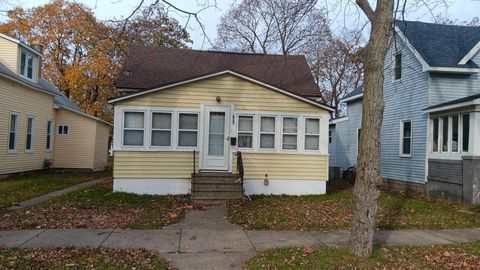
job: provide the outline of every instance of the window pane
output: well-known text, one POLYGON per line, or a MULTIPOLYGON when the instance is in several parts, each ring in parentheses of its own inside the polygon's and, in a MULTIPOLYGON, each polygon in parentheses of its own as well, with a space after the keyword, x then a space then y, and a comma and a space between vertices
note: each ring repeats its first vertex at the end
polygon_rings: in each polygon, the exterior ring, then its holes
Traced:
POLYGON ((32 148, 32 136, 31 134, 27 134, 26 149, 27 150, 31 150, 32 148))
POLYGON ((51 136, 49 133, 47 136, 46 148, 48 151, 51 147, 51 136))
POLYGON ((32 118, 28 118, 27 123, 27 133, 32 133, 33 124, 33 120, 32 118))
POLYGON ((406 137, 410 138, 411 136, 411 123, 410 121, 406 121, 404 122, 403 123, 403 135, 404 139, 406 137))
POLYGON ((17 123, 17 120, 18 116, 13 114, 11 115, 10 116, 10 124, 9 143, 9 150, 15 150, 16 142, 17 123))
POLYGON ((17 120, 17 115, 12 114, 11 116, 10 123, 10 132, 16 132, 16 128, 17 128, 16 124, 17 120))
POLYGON ((306 135, 305 140, 305 149, 308 150, 319 150, 319 136, 313 135, 306 135))
POLYGON ((442 134, 442 152, 448 152, 448 128, 449 130, 448 123, 448 117, 443 117, 442 120, 443 127, 442 134))
POLYGON ((260 148, 264 148, 273 149, 275 146, 275 138, 274 134, 261 134, 260 137, 260 148))
POLYGON ((284 118, 283 121, 283 132, 286 133, 297 133, 297 118, 284 118))
POLYGON ((394 76, 395 80, 401 79, 401 54, 396 54, 395 57, 395 61, 394 76))
POLYGON ((274 132, 275 130, 275 118, 273 117, 261 117, 261 132, 274 132))
POLYGON ((210 134, 209 137, 209 147, 208 154, 211 155, 223 155, 224 153, 224 139, 223 134, 210 134))
POLYGON ((238 147, 241 148, 252 148, 252 134, 239 134, 238 139, 238 147))
POLYGON ((33 78, 33 57, 31 56, 28 57, 27 66, 27 77, 29 78, 33 78))
POLYGON ((171 129, 171 114, 169 113, 153 113, 152 116, 152 128, 157 129, 171 129))
POLYGON ((295 135, 283 135, 283 149, 297 149, 297 136, 295 135))
POLYGON ((253 132, 253 117, 251 116, 239 116, 239 131, 253 132))
POLYGON ((124 145, 131 146, 143 146, 143 130, 124 130, 124 145))
POLYGON ((127 128, 138 128, 143 129, 144 127, 144 113, 142 112, 125 112, 124 127, 127 128))
POLYGON ((15 133, 11 132, 10 131, 9 138, 9 150, 14 150, 15 148, 15 133))
POLYGON ((179 146, 183 146, 196 147, 197 145, 197 132, 195 131, 179 131, 179 139, 178 144, 179 146))
POLYGON ((181 113, 179 117, 179 128, 182 129, 186 129, 197 130, 198 124, 198 115, 196 114, 185 114, 181 113))
POLYGON ((152 133, 151 145, 154 146, 170 146, 171 138, 171 132, 169 131, 161 131, 153 130, 152 133))
POLYGON ((28 118, 27 121, 27 131, 26 146, 26 150, 31 150, 32 148, 32 141, 33 121, 34 121, 33 118, 28 118))
POLYGON ((458 146, 459 130, 458 132, 459 122, 458 115, 454 115, 456 116, 452 116, 452 144, 451 146, 452 152, 458 152, 458 146))
POLYGON ((63 129, 63 134, 67 135, 69 132, 69 126, 64 126, 63 129))
POLYGON ((26 54, 27 53, 23 52, 21 54, 20 70, 20 74, 21 74, 25 76, 26 60, 26 54))
POLYGON ((319 119, 306 119, 305 132, 308 134, 319 134, 319 119))
POLYGON ((469 132, 470 120, 470 116, 469 114, 465 114, 462 118, 462 146, 462 151, 464 152, 468 152, 469 150, 469 132))
POLYGON ((437 118, 435 119, 433 119, 433 134, 432 151, 434 152, 438 152, 438 148, 439 130, 439 119, 437 118))
POLYGON ((402 150, 403 152, 401 153, 409 155, 411 152, 411 139, 409 138, 404 138, 403 141, 402 150))

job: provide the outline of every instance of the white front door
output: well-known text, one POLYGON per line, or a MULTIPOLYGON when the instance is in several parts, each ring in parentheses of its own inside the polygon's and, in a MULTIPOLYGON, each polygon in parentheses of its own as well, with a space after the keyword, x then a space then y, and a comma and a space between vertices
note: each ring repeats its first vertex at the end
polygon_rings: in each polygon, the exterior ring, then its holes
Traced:
POLYGON ((225 171, 229 170, 230 158, 230 144, 229 140, 231 112, 231 106, 215 106, 205 105, 203 114, 204 118, 203 137, 202 165, 201 169, 206 170, 223 170, 225 171))

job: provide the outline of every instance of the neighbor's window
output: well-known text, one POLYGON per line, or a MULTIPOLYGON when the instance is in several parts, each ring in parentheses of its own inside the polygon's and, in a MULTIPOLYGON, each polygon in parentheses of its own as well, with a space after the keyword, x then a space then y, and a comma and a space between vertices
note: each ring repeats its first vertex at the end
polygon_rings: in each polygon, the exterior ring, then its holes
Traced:
POLYGON ((18 126, 18 117, 19 117, 17 113, 11 113, 10 116, 10 122, 9 135, 9 139, 8 150, 11 151, 15 151, 16 149, 17 140, 18 126))
POLYGON ((462 137, 463 135, 462 142, 462 151, 464 152, 468 152, 469 150, 469 136, 470 130, 469 132, 470 124, 470 116, 469 114, 465 114, 463 115, 462 116, 462 137))
POLYGON ((320 121, 317 117, 317 119, 313 118, 306 118, 305 121, 305 150, 319 150, 320 128, 320 121))
POLYGON ((332 138, 333 130, 331 129, 329 129, 329 143, 332 143, 332 138))
POLYGON ((432 151, 434 152, 438 152, 439 150, 439 118, 435 118, 434 120, 433 118, 433 136, 432 151))
POLYGON ((58 128, 58 135, 68 135, 69 133, 69 126, 67 125, 59 125, 58 128))
POLYGON ((21 75, 30 79, 33 79, 33 62, 34 56, 29 52, 23 50, 21 51, 20 68, 20 73, 21 75))
POLYGON ((53 125, 53 121, 49 120, 47 122, 47 137, 46 146, 46 150, 51 150, 52 144, 52 135, 53 125))
POLYGON ((155 111, 152 115, 151 139, 151 146, 171 146, 172 121, 172 113, 156 113, 155 111))
POLYGON ((27 128, 26 141, 26 145, 25 149, 27 152, 31 152, 33 149, 33 140, 34 122, 34 118, 32 117, 28 117, 27 120, 27 128))
POLYGON ((459 139, 459 116, 457 115, 453 115, 451 119, 452 119, 452 134, 451 151, 453 152, 457 152, 459 151, 458 147, 459 139))
POLYGON ((448 141, 449 135, 448 137, 449 131, 449 118, 448 116, 444 116, 443 118, 442 116, 442 152, 448 152, 448 141))
POLYGON ((238 147, 241 148, 252 148, 253 146, 253 116, 239 116, 238 119, 238 147))
POLYGON ((357 130, 357 153, 359 153, 360 147, 361 132, 361 128, 360 128, 358 129, 357 130))
POLYGON ((263 116, 261 117, 260 130, 260 148, 263 149, 274 149, 275 147, 275 117, 271 117, 263 116))
POLYGON ((411 121, 410 120, 406 120, 401 122, 401 155, 411 156, 411 148, 412 132, 412 128, 411 121))
POLYGON ((123 143, 123 145, 128 146, 144 146, 144 131, 145 127, 144 118, 144 112, 125 112, 124 115, 123 143))
POLYGON ((191 147, 197 147, 198 121, 198 114, 184 113, 179 113, 179 127, 178 142, 178 146, 191 147))
POLYGON ((297 149, 297 133, 298 120, 297 118, 289 117, 284 117, 283 120, 283 130, 282 145, 282 149, 290 150, 294 149, 293 150, 297 149))
POLYGON ((395 55, 394 62, 394 80, 398 80, 401 79, 402 73, 402 57, 401 53, 399 53, 395 55))

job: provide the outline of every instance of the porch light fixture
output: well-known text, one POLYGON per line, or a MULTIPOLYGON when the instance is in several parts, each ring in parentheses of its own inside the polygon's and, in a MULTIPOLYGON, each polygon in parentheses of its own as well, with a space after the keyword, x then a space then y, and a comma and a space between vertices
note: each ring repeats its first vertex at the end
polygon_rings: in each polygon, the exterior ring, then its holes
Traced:
POLYGON ((220 103, 222 100, 220 96, 217 96, 216 99, 217 103, 220 103))

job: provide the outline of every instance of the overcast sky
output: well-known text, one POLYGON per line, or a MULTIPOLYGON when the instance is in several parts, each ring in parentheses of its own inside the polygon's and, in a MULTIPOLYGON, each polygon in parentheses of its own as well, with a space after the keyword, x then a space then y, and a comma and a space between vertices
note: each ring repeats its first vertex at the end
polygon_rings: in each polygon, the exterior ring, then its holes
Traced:
MULTIPOLYGON (((206 32, 210 40, 214 41, 216 33, 216 26, 221 16, 227 11, 229 7, 236 0, 169 0, 180 8, 190 11, 196 11, 204 8, 203 3, 210 4, 216 4, 216 7, 211 7, 204 10, 200 13, 200 17, 206 28, 206 32)), ((342 0, 338 1, 334 0, 319 0, 319 6, 327 10, 334 29, 345 25, 348 27, 362 25, 365 19, 353 4, 349 4, 354 1, 342 0)), ((101 20, 106 20, 128 16, 141 0, 75 0, 81 2, 93 10, 97 17, 101 20)), ((445 0, 414 0, 419 2, 438 3, 443 3, 437 7, 430 5, 435 15, 441 14, 447 15, 453 19, 464 20, 470 20, 474 17, 480 15, 480 0, 461 0, 453 1, 447 0, 448 8, 443 4, 445 0)), ((428 22, 433 22, 432 11, 422 6, 418 7, 411 6, 406 18, 410 20, 418 20, 428 22)), ((189 31, 193 41, 193 48, 209 48, 210 46, 205 40, 201 31, 195 22, 191 21, 189 31)), ((9 2, 28 8, 49 2, 49 0, 13 0, 9 2)), ((186 23, 186 16, 171 11, 170 15, 174 17, 182 23, 186 23)), ((149 3, 154 0, 145 0, 145 3, 149 3)))

